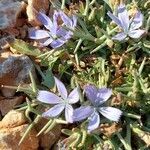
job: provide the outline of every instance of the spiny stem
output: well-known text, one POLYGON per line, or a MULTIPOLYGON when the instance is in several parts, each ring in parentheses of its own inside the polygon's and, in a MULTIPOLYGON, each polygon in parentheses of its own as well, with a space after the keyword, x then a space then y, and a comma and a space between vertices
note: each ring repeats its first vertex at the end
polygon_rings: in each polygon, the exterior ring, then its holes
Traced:
POLYGON ((132 150, 130 145, 125 141, 119 132, 117 133, 116 133, 118 137, 124 146, 125 149, 128 150, 132 150))
POLYGON ((78 42, 74 51, 74 53, 76 53, 83 41, 84 40, 80 38, 78 42))
POLYGON ((89 32, 84 21, 82 19, 78 18, 78 21, 85 33, 89 34, 89 32))
POLYGON ((80 66, 79 61, 78 54, 76 52, 75 56, 75 60, 78 67, 79 69, 79 64, 80 66))
POLYGON ((141 116, 130 113, 124 113, 124 116, 135 119, 140 120, 141 118, 141 116))
POLYGON ((30 113, 29 109, 26 109, 25 114, 26 117, 31 124, 32 121, 29 115, 30 115, 30 113))
POLYGON ((80 136, 81 138, 80 134, 76 133, 75 132, 76 136, 74 137, 76 137, 74 141, 70 144, 70 147, 73 148, 77 147, 78 144, 80 140, 80 136))
POLYGON ((32 73, 31 74, 31 70, 29 73, 32 85, 32 89, 34 93, 36 93, 37 89, 35 80, 32 73))
MULTIPOLYGON (((95 42, 98 43, 96 44, 100 43, 107 38, 106 35, 101 36, 98 40, 97 38, 95 42)), ((108 36, 109 35, 113 34, 116 30, 117 29, 119 28, 117 27, 114 28, 108 32, 108 36)))
POLYGON ((51 52, 48 51, 36 57, 39 58, 40 58, 46 55, 46 56, 51 52))
POLYGON ((78 91, 80 99, 81 105, 84 101, 84 98, 79 85, 76 77, 76 84, 78 91))
MULTIPOLYGON (((146 26, 146 30, 148 33, 150 26, 150 17, 149 15, 146 26)), ((150 16, 150 11, 149 14, 150 16)))
POLYGON ((116 87, 115 90, 119 92, 128 92, 132 90, 132 87, 116 87))
POLYGON ((52 122, 52 119, 50 119, 46 124, 39 132, 37 135, 38 136, 42 133, 49 127, 52 122))
POLYGON ((24 134, 19 142, 19 146, 20 145, 30 132, 31 130, 34 126, 34 125, 38 123, 41 118, 41 116, 37 115, 35 119, 28 127, 24 134))
POLYGON ((64 120, 60 119, 55 119, 56 123, 59 124, 68 124, 68 122, 64 120))
POLYGON ((90 34, 84 33, 85 32, 81 33, 78 33, 78 31, 75 33, 74 31, 74 36, 80 38, 82 38, 84 40, 85 39, 89 41, 95 42, 95 39, 97 39, 90 34))
POLYGON ((131 47, 124 52, 127 53, 128 53, 136 49, 136 48, 140 48, 142 44, 142 42, 138 42, 140 43, 136 44, 132 47, 131 47))
POLYGON ((50 125, 44 133, 47 134, 52 128, 53 130, 53 127, 57 124, 55 120, 56 119, 53 119, 51 124, 50 125))
MULTIPOLYGON (((16 110, 20 111, 24 110, 28 108, 28 106, 24 106, 24 107, 19 108, 16 110)), ((39 104, 37 104, 34 103, 30 105, 33 107, 34 107, 38 105, 39 104)), ((17 105, 17 107, 18 107, 18 106, 17 105)))
POLYGON ((107 41, 104 42, 100 45, 95 48, 95 49, 90 52, 90 54, 91 54, 98 51, 99 50, 107 45, 106 42, 107 41))
POLYGON ((89 5, 91 6, 92 5, 96 2, 96 0, 92 0, 89 5))
POLYGON ((102 15, 101 20, 102 24, 104 21, 106 9, 106 3, 104 3, 102 15))
POLYGON ((67 129, 62 129, 61 132, 66 135, 70 136, 73 132, 71 130, 67 129))
POLYGON ((95 8, 92 8, 88 18, 89 21, 92 21, 94 19, 96 12, 97 8, 93 7, 95 8))
POLYGON ((84 144, 86 140, 87 135, 87 131, 86 130, 82 130, 82 135, 81 144, 80 142, 79 147, 82 147, 84 144))
POLYGON ((8 88, 9 89, 13 89, 17 90, 18 88, 23 91, 26 90, 27 90, 27 88, 23 88, 18 86, 19 87, 13 86, 1 85, 1 87, 8 88))
POLYGON ((65 52, 69 58, 76 67, 77 68, 80 70, 81 70, 79 66, 80 65, 77 65, 75 61, 70 55, 68 51, 66 50, 65 52))
POLYGON ((83 16, 87 16, 88 15, 89 5, 90 4, 89 0, 86 0, 86 4, 85 9, 83 15, 83 16))
POLYGON ((65 7, 65 0, 62 0, 61 10, 62 8, 62 11, 65 7))
POLYGON ((145 64, 146 58, 145 56, 142 62, 138 71, 138 73, 140 76, 142 72, 145 64))
POLYGON ((130 122, 128 120, 127 125, 127 131, 126 140, 129 146, 130 144, 131 146, 131 131, 130 122))

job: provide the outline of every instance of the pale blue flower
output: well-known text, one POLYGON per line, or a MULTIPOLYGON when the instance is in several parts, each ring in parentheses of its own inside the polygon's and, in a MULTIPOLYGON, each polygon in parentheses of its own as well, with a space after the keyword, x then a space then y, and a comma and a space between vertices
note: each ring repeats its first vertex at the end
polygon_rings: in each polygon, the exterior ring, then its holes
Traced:
POLYGON ((124 4, 120 4, 118 7, 117 12, 118 15, 116 16, 114 15, 110 12, 107 13, 110 18, 122 29, 122 32, 119 33, 112 38, 112 39, 120 41, 124 40, 127 36, 132 37, 130 38, 135 38, 135 39, 139 38, 144 34, 145 30, 139 29, 142 25, 143 21, 143 16, 141 12, 139 11, 136 13, 134 17, 130 19, 129 16, 129 15, 126 8, 124 4))
POLYGON ((52 48, 56 48, 60 47, 65 43, 72 37, 73 33, 71 30, 74 30, 77 24, 77 17, 73 15, 72 17, 68 17, 64 12, 60 11, 54 11, 53 18, 53 20, 52 20, 47 16, 44 13, 40 12, 38 16, 38 20, 42 23, 47 30, 30 29, 29 32, 29 38, 39 40, 41 41, 41 46, 46 46, 50 45, 52 48), (58 22, 59 18, 60 19, 62 20, 62 24, 60 25, 58 22), (62 26, 64 26, 68 29, 66 29, 62 26))
POLYGON ((55 81, 60 97, 55 94, 51 92, 45 91, 39 91, 38 94, 37 99, 41 102, 49 104, 55 104, 54 106, 44 113, 43 114, 42 116, 45 117, 49 117, 53 118, 59 116, 65 109, 65 117, 67 122, 72 123, 73 121, 73 117, 72 119, 73 113, 73 108, 71 104, 77 103, 79 100, 79 96, 77 88, 75 88, 68 96, 68 93, 64 85, 61 81, 56 78, 55 77, 55 81))
POLYGON ((88 118, 89 123, 87 128, 89 132, 97 128, 99 128, 98 127, 100 123, 100 114, 101 114, 108 119, 114 121, 118 122, 119 119, 122 113, 122 111, 116 108, 112 107, 101 106, 110 98, 110 97, 112 93, 113 92, 109 89, 107 88, 103 88, 97 89, 95 86, 89 85, 85 87, 85 92, 88 99, 90 100, 91 104, 92 105, 86 106, 81 106, 81 107, 74 110, 73 119, 75 121, 80 121, 85 119, 88 118))

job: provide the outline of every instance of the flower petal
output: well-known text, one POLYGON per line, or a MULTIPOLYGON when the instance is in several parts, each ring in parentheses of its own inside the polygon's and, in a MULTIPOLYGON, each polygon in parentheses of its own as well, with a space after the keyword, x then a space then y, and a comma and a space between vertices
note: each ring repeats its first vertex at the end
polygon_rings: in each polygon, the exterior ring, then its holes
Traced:
POLYGON ((95 86, 91 85, 88 85, 84 87, 85 92, 87 97, 91 102, 94 106, 95 105, 95 101, 97 98, 97 94, 98 90, 95 86))
POLYGON ((40 11, 37 17, 40 22, 49 30, 51 31, 53 26, 53 24, 50 18, 43 13, 41 12, 40 11))
POLYGON ((67 99, 68 93, 67 94, 67 89, 66 89, 64 84, 58 79, 55 77, 54 77, 57 88, 59 93, 63 99, 67 99))
POLYGON ((77 103, 79 101, 79 97, 78 88, 75 88, 69 95, 67 99, 68 99, 69 103, 72 104, 77 103))
POLYGON ((109 99, 112 93, 111 89, 106 88, 102 88, 98 89, 94 86, 90 85, 85 87, 85 92, 88 98, 94 106, 98 106, 102 104, 109 99))
POLYGON ((60 11, 60 14, 61 18, 66 26, 68 27, 72 27, 72 21, 64 12, 60 11))
POLYGON ((60 39, 56 39, 58 40, 55 40, 50 44, 52 48, 55 48, 53 49, 58 48, 60 47, 66 42, 60 39))
POLYGON ((98 128, 98 127, 100 123, 100 117, 98 113, 96 112, 94 112, 89 118, 88 128, 88 132, 90 132, 95 129, 98 128))
POLYGON ((120 20, 114 15, 109 11, 107 14, 112 20, 113 21, 121 28, 123 28, 123 27, 120 20))
POLYGON ((73 121, 73 107, 70 105, 66 105, 65 110, 65 117, 67 122, 72 123, 73 121))
POLYGON ((65 42, 66 42, 72 37, 73 33, 72 31, 68 31, 67 34, 62 38, 66 40, 65 42))
POLYGON ((121 22, 123 28, 125 32, 127 32, 129 27, 130 21, 129 20, 129 16, 126 8, 124 4, 120 4, 118 7, 118 17, 121 22))
POLYGON ((135 30, 129 31, 128 35, 132 38, 136 38, 134 39, 139 38, 145 33, 145 30, 142 30, 138 29, 140 30, 135 30))
POLYGON ((58 37, 62 37, 66 35, 68 31, 66 29, 60 28, 57 30, 57 35, 58 37))
POLYGON ((58 21, 59 14, 60 13, 55 10, 53 16, 53 31, 51 31, 55 36, 58 28, 57 20, 58 21))
POLYGON ((38 92, 37 99, 41 102, 51 104, 57 104, 62 102, 60 101, 62 101, 60 97, 59 97, 53 93, 46 91, 42 91, 42 90, 38 92))
POLYGON ((77 17, 74 15, 73 14, 72 21, 72 25, 73 29, 76 27, 77 23, 77 17))
POLYGON ((69 40, 73 34, 73 32, 62 28, 59 28, 57 31, 57 36, 60 37, 59 40, 62 40, 64 43, 67 42, 68 38, 69 40))
POLYGON ((32 39, 41 39, 45 38, 50 37, 49 32, 44 30, 30 29, 29 32, 29 38, 32 39))
POLYGON ((117 40, 120 41, 124 40, 127 36, 124 32, 120 32, 122 33, 119 33, 112 38, 113 40, 117 40))
POLYGON ((119 121, 121 114, 122 116, 122 111, 116 108, 110 107, 101 107, 100 109, 99 107, 99 112, 104 116, 110 120, 118 122, 119 121))
POLYGON ((131 18, 130 20, 131 24, 130 25, 130 29, 133 30, 137 29, 141 27, 143 22, 143 14, 139 11, 138 11, 133 19, 131 18))
POLYGON ((73 121, 80 121, 85 119, 91 115, 93 113, 94 109, 92 107, 88 106, 82 106, 74 110, 73 115, 73 121))
POLYGON ((112 90, 108 88, 102 88, 98 89, 98 90, 96 102, 96 104, 100 105, 107 101, 111 96, 112 94, 112 90))
POLYGON ((54 40, 52 38, 48 38, 47 40, 42 43, 40 43, 42 47, 43 46, 48 46, 50 44, 52 44, 50 43, 54 40))
POLYGON ((49 109, 49 110, 42 114, 43 117, 55 117, 59 115, 60 115, 60 113, 64 110, 65 106, 64 104, 58 104, 53 107, 49 109))

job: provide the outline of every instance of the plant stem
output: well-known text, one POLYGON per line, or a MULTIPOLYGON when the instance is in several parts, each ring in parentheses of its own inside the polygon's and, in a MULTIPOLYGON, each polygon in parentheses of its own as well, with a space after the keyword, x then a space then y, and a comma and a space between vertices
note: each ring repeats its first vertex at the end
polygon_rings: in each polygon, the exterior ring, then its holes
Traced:
POLYGON ((131 146, 124 140, 120 133, 116 133, 118 137, 124 146, 125 149, 128 150, 132 150, 131 146))
POLYGON ((89 5, 90 4, 89 0, 86 0, 86 4, 85 9, 83 15, 83 16, 87 16, 88 15, 89 5))
POLYGON ((141 118, 141 116, 130 113, 124 113, 124 116, 131 118, 140 120, 141 118))
POLYGON ((62 0, 61 10, 62 8, 62 11, 65 7, 65 0, 62 0))

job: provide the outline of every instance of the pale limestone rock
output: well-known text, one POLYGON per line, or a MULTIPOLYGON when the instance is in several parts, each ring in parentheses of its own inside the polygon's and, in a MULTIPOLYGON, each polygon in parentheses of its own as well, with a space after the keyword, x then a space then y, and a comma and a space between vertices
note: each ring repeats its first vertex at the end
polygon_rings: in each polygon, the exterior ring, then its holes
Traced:
POLYGON ((27 122, 23 112, 19 112, 19 111, 12 110, 4 117, 2 121, 0 121, 0 150, 37 150, 39 146, 39 141, 37 137, 36 138, 37 133, 34 128, 32 129, 24 140, 20 145, 18 145, 21 138, 24 134, 26 130, 29 125, 25 123, 27 122))
POLYGON ((6 114, 2 120, 1 122, 0 120, 0 129, 5 128, 11 128, 19 126, 24 124, 28 121, 27 120, 23 112, 14 110, 12 110, 6 114))
POLYGON ((24 98, 22 97, 24 96, 16 96, 18 97, 10 98, 9 99, 4 97, 0 98, 0 111, 3 117, 5 115, 17 105, 21 104, 22 103, 24 98))
POLYGON ((28 124, 24 124, 26 125, 17 126, 19 127, 10 128, 6 128, 0 129, 0 149, 3 150, 38 150, 39 144, 38 138, 36 136, 37 132, 34 129, 29 132, 29 133, 22 143, 19 146, 18 144, 21 138, 25 132, 28 126, 28 124))
POLYGON ((1 0, 0 3, 0 29, 3 29, 15 26, 17 19, 18 15, 19 15, 23 8, 23 6, 21 2, 12 0, 1 0))
MULTIPOLYGON (((32 62, 28 56, 20 55, 13 54, 9 52, 5 52, 5 51, 1 53, 0 60, 0 85, 15 86, 17 86, 21 84, 27 84, 31 82, 30 79, 29 72, 31 71, 34 77, 36 78, 35 69, 33 64, 32 63, 32 62)), ((16 90, 2 87, 0 87, 1 89, 2 94, 6 97, 10 97, 14 96, 16 90)))

